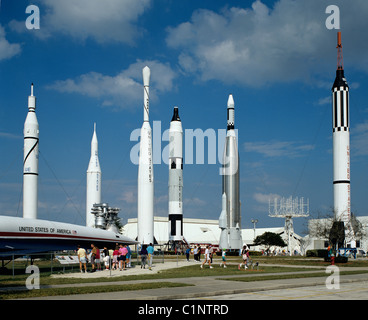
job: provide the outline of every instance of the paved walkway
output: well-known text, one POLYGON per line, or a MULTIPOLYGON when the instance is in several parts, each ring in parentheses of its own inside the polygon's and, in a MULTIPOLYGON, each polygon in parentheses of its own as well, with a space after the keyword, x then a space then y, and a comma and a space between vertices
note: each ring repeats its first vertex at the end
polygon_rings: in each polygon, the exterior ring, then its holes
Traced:
MULTIPOLYGON (((119 281, 114 281, 114 277, 125 275, 133 275, 155 273, 161 270, 186 266, 193 265, 193 262, 180 261, 176 262, 170 262, 154 264, 152 271, 137 267, 123 271, 101 271, 85 274, 77 273, 62 275, 54 275, 54 277, 75 277, 80 278, 107 277, 111 278, 112 282, 73 284, 72 287, 83 286, 116 285, 127 285, 135 283, 160 282, 169 282, 190 284, 192 286, 181 287, 115 292, 104 293, 84 294, 65 296, 57 296, 37 298, 32 298, 32 300, 99 300, 162 300, 185 299, 198 299, 246 293, 262 292, 264 293, 273 290, 281 290, 294 288, 297 290, 313 286, 320 286, 325 287, 325 290, 329 290, 326 286, 326 279, 330 276, 326 272, 326 277, 316 277, 296 279, 290 279, 246 282, 236 281, 231 281, 231 278, 242 276, 264 276, 264 273, 257 274, 253 273, 247 275, 246 272, 240 275, 196 277, 190 278, 155 279, 149 280, 119 281), (225 278, 229 280, 219 280, 225 278)), ((340 283, 346 284, 359 282, 367 288, 365 293, 363 289, 364 299, 368 299, 368 273, 358 275, 340 275, 340 283)), ((71 285, 58 285, 42 286, 41 284, 41 288, 47 288, 70 287, 71 285)), ((325 271, 325 268, 310 267, 310 273, 325 271)), ((366 269, 364 268, 340 268, 344 270, 359 269, 366 269)), ((348 294, 343 297, 349 299, 348 294)), ((214 268, 219 268, 217 263, 214 268)), ((294 266, 299 268, 305 266, 294 266)))

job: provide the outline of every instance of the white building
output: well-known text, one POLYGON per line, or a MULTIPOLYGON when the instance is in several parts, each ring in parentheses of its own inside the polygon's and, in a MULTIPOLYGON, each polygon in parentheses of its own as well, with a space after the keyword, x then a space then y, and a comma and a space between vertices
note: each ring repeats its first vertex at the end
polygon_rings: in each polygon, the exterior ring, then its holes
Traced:
MULTIPOLYGON (((218 245, 221 231, 218 220, 212 220, 188 218, 183 218, 183 233, 185 241, 190 244, 207 244, 218 245)), ((284 227, 277 227, 275 228, 269 228, 243 229, 241 230, 242 234, 243 243, 251 246, 255 238, 256 237, 266 232, 272 232, 280 235, 286 243, 288 236, 284 232, 284 227)), ((158 245, 166 245, 169 240, 168 221, 168 217, 164 217, 154 216, 154 236, 158 245)), ((128 237, 135 239, 137 238, 137 218, 128 219, 127 223, 123 228, 123 234, 128 237)), ((299 235, 295 234, 291 238, 291 250, 301 252, 299 242, 301 238, 299 235)), ((253 247, 252 245, 251 250, 261 250, 261 247, 253 247)), ((278 248, 279 251, 283 250, 287 250, 287 247, 283 248, 278 248)))
MULTIPOLYGON (((309 235, 308 235, 302 239, 305 244, 305 250, 323 249, 327 249, 329 243, 328 238, 320 237, 315 235, 322 232, 316 232, 316 228, 320 229, 324 227, 328 229, 332 227, 332 219, 310 219, 308 222, 309 235)), ((358 250, 364 250, 366 253, 368 250, 368 216, 356 216, 357 220, 361 223, 362 231, 362 239, 356 239, 356 246, 358 250)))

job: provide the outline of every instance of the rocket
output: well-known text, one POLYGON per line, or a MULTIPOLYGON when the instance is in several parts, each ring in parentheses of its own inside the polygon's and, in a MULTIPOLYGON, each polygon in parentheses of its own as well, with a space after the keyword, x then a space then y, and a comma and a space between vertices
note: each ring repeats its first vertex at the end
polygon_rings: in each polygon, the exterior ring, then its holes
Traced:
POLYGON ((31 94, 28 98, 28 112, 24 126, 24 150, 23 173, 23 218, 28 218, 37 219, 38 203, 38 177, 39 131, 39 126, 35 112, 36 106, 36 98, 33 94, 33 82, 31 88, 31 94))
POLYGON ((221 230, 219 248, 234 250, 242 248, 242 239, 240 227, 241 225, 241 219, 239 189, 239 158, 234 124, 235 118, 233 97, 230 93, 228 100, 227 107, 227 134, 225 140, 222 168, 222 210, 219 219, 219 226, 221 230))
POLYGON ((86 226, 91 227, 95 227, 95 216, 92 212, 93 205, 101 203, 101 171, 98 154, 98 142, 96 132, 96 124, 94 124, 94 130, 92 139, 91 144, 91 155, 87 171, 86 201, 86 226))
POLYGON ((334 210, 335 218, 339 221, 343 221, 345 226, 349 226, 351 214, 350 175, 350 135, 349 112, 349 87, 344 74, 342 50, 341 33, 339 30, 337 40, 337 48, 338 54, 336 76, 332 89, 332 109, 333 139, 333 183, 334 205, 334 210))
POLYGON ((138 212, 137 227, 138 241, 142 245, 146 245, 154 242, 154 224, 153 220, 154 202, 154 181, 153 168, 152 145, 152 134, 149 119, 149 93, 150 71, 149 67, 147 66, 143 68, 144 100, 144 119, 140 135, 140 147, 138 169, 138 202, 137 206, 138 212))
POLYGON ((168 195, 169 233, 169 241, 183 241, 183 133, 181 121, 179 115, 178 107, 175 105, 172 119, 170 123, 169 136, 169 172, 168 195))

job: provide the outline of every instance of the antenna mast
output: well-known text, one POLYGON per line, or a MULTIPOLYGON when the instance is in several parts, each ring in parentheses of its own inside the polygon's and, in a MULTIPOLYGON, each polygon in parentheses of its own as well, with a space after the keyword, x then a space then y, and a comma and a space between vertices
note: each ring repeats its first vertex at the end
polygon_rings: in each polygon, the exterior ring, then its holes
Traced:
POLYGON ((309 198, 305 204, 303 196, 300 200, 297 196, 294 200, 291 195, 289 198, 274 198, 273 203, 269 198, 269 216, 272 217, 285 218, 285 234, 287 235, 288 249, 290 256, 292 252, 291 243, 291 239, 294 233, 293 224, 292 219, 298 217, 309 217, 309 198))

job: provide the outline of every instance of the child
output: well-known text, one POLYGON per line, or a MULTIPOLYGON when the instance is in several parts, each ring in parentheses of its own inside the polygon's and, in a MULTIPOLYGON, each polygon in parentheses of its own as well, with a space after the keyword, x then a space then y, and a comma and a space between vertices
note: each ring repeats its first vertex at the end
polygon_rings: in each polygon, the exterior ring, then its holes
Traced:
POLYGON ((249 255, 249 251, 247 246, 245 245, 244 245, 242 250, 241 253, 243 261, 243 263, 239 264, 238 267, 239 271, 241 269, 242 265, 244 265, 244 269, 247 269, 248 268, 247 265, 249 255))
POLYGON ((222 249, 222 262, 220 264, 220 268, 223 264, 225 269, 226 267, 227 269, 226 262, 226 249, 222 249))

